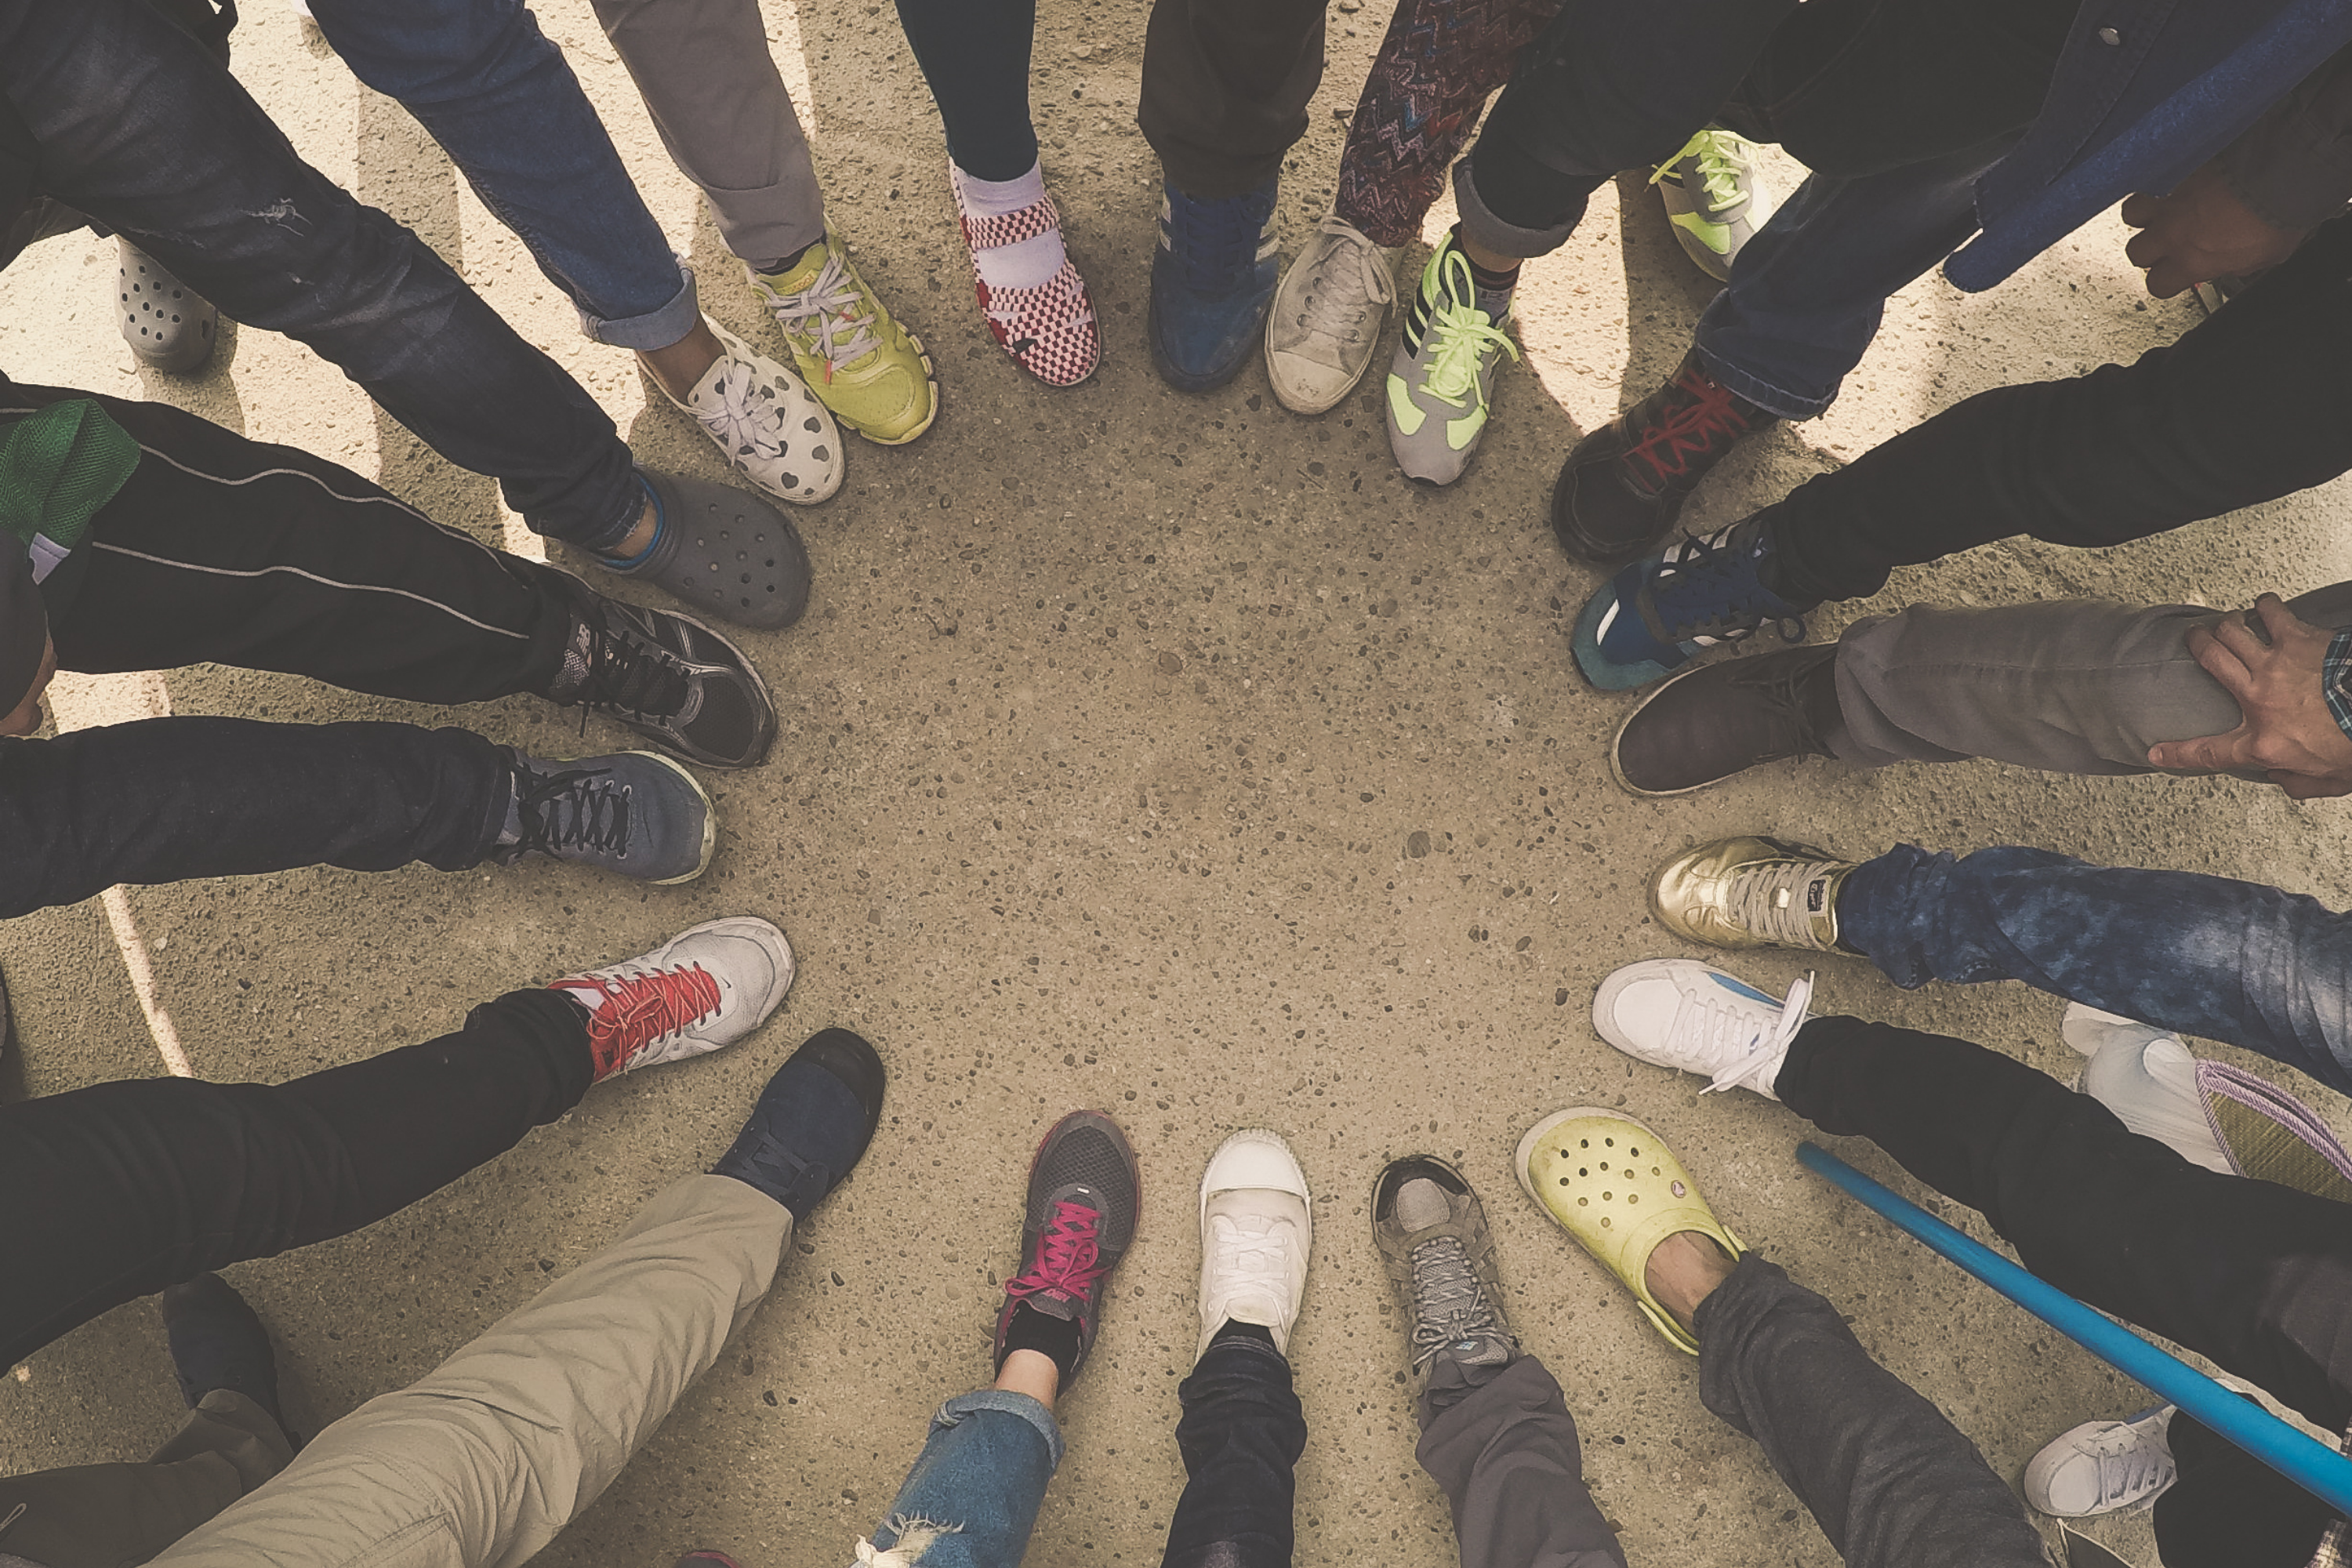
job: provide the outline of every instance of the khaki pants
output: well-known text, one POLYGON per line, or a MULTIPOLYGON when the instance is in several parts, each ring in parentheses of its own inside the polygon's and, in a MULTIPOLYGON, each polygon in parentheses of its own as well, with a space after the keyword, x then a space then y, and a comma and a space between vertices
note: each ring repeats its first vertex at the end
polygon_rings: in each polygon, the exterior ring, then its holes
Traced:
POLYGON ((27 1559, 48 1568, 130 1568, 142 1563, 285 1468, 293 1452, 285 1434, 261 1407, 240 1394, 216 1390, 205 1395, 180 1430, 143 1463, 99 1464, 56 1469, 0 1479, 0 1520, 14 1520, 0 1531, 0 1552, 27 1559))
POLYGON ((654 1197, 619 1240, 406 1388, 374 1399, 325 1430, 280 1475, 153 1560, 173 1568, 508 1568, 534 1555, 611 1483, 768 1290, 792 1226, 789 1212, 753 1188, 727 1177, 698 1175, 677 1183, 654 1197))

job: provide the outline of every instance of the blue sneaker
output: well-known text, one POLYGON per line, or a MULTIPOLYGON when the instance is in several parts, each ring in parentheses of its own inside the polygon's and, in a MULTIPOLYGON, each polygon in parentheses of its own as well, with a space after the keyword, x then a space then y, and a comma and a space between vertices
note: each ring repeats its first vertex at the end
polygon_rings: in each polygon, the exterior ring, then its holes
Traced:
POLYGON ((1573 650, 1578 668, 1594 687, 1607 690, 1631 689, 1663 679, 1683 667, 1704 649, 1743 640, 1768 624, 1775 625, 1786 643, 1801 643, 1807 635, 1802 617, 1815 604, 1793 604, 1763 584, 1759 569, 1769 548, 1759 517, 1714 533, 1683 539, 1621 571, 1586 603, 1574 629, 1573 650))
POLYGON ((1223 385, 1235 375, 1260 343, 1278 275, 1276 247, 1270 232, 1279 177, 1238 196, 1216 201, 1196 201, 1164 181, 1159 245, 1153 258, 1148 331, 1154 364, 1167 382, 1183 391, 1202 392, 1223 385))
POLYGON ((847 1176, 866 1151, 879 1121, 887 1074, 877 1053, 868 1042, 847 1029, 832 1026, 811 1037, 779 1068, 762 1092, 736 1142, 712 1168, 712 1173, 738 1179, 773 1198, 801 1219, 847 1176))

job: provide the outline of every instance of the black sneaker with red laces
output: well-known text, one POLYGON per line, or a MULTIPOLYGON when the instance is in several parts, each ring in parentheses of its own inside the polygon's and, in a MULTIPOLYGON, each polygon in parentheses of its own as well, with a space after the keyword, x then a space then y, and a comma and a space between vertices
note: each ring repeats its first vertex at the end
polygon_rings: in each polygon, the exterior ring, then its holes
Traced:
POLYGON ((1064 1390, 1076 1375, 1096 1339, 1103 1287, 1132 1242, 1139 1213, 1139 1175, 1136 1155, 1116 1123, 1100 1112, 1076 1111, 1064 1118, 1045 1136, 1032 1166, 1024 1226, 1022 1268, 1008 1282, 994 1337, 994 1363, 1000 1372, 1012 1351, 1031 1348, 1056 1361, 1064 1390))
POLYGON ((1780 423, 1777 417, 1735 394, 1706 374, 1694 350, 1664 387, 1575 446, 1559 472, 1552 500, 1552 523, 1559 540, 1570 556, 1594 565, 1617 566, 1653 551, 1673 531, 1684 503, 1702 478, 1744 437, 1780 423))

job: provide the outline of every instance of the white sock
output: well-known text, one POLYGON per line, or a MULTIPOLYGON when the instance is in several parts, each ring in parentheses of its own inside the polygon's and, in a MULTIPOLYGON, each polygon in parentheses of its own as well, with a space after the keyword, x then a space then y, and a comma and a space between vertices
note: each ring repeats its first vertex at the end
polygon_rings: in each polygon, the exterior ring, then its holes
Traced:
MULTIPOLYGON (((1040 287, 1060 271, 1066 254, 1059 227, 1013 245, 980 250, 974 253, 981 276, 992 289, 1040 287)), ((1040 163, 1012 181, 995 182, 978 180, 950 163, 951 185, 962 213, 972 218, 1008 216, 1042 200, 1045 194, 1040 163)))

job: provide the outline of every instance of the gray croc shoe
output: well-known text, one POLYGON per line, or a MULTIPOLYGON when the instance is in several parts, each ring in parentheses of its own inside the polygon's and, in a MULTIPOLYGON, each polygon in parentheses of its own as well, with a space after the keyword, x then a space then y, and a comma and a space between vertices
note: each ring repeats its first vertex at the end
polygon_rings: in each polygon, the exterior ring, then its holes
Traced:
POLYGON ((657 505, 661 531, 645 557, 624 567, 604 560, 599 563, 619 574, 646 580, 667 589, 694 609, 755 629, 780 629, 796 623, 806 608, 812 574, 810 560, 795 528, 772 502, 739 488, 639 468, 636 472, 657 505))
POLYGON ((120 331, 137 358, 147 366, 168 374, 189 374, 203 367, 215 351, 218 316, 217 310, 126 239, 118 236, 118 305, 120 331))

